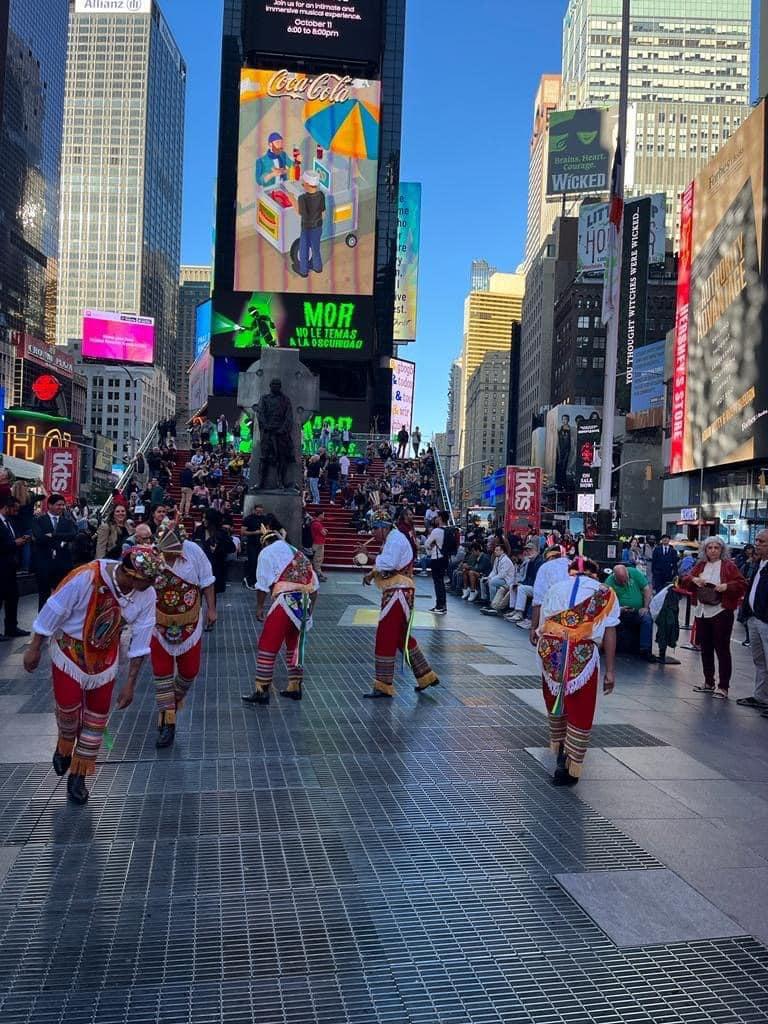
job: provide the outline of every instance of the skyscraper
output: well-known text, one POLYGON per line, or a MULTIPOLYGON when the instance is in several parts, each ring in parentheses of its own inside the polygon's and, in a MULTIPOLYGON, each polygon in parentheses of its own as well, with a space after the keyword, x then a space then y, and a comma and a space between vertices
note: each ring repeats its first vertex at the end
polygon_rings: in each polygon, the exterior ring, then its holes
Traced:
POLYGON ((59 219, 59 187, 66 59, 66 37, 69 12, 67 0, 3 0, 0 4, 0 386, 11 387, 13 358, 8 330, 40 340, 54 340, 55 310, 51 300, 55 293, 59 219))
POLYGON ((180 270, 176 366, 171 383, 177 397, 177 414, 180 408, 186 408, 188 400, 188 386, 187 373, 195 358, 196 322, 196 307, 209 298, 211 287, 211 268, 207 266, 197 266, 183 265, 180 270))
POLYGON ((69 28, 62 177, 61 245, 59 282, 57 339, 60 344, 80 337, 82 311, 87 308, 128 312, 156 318, 155 363, 172 380, 175 364, 182 205, 182 185, 186 65, 156 0, 137 0, 121 9, 85 13, 85 0, 74 0, 69 28))
POLYGON ((493 267, 484 259, 472 260, 471 269, 471 274, 470 291, 489 291, 490 279, 493 274, 497 272, 497 268, 493 267))
POLYGON ((560 213, 561 205, 558 199, 552 202, 547 202, 546 187, 549 113, 558 107, 561 90, 561 76, 557 74, 546 74, 541 77, 534 103, 534 114, 529 153, 529 172, 527 222, 524 269, 527 274, 533 260, 538 253, 542 243, 551 230, 555 217, 560 213))
MULTIPOLYGON (((678 239, 678 195, 750 113, 751 0, 635 0, 631 13, 628 140, 626 169, 628 196, 665 192, 667 199, 667 235, 678 239)), ((563 24, 562 107, 571 108, 612 105, 618 103, 621 26, 621 0, 570 0, 563 24)))
POLYGON ((481 481, 488 467, 499 468, 506 464, 508 401, 511 353, 511 344, 506 351, 490 351, 486 353, 470 380, 467 392, 466 411, 466 424, 465 471, 462 481, 463 490, 469 492, 469 501, 478 503, 481 499, 481 481))

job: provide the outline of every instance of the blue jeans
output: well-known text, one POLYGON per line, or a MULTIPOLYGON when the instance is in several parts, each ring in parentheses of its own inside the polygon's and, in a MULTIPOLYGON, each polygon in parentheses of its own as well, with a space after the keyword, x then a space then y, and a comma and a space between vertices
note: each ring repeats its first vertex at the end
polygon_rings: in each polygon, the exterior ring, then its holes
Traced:
POLYGON ((310 268, 310 250, 311 252, 311 269, 319 273, 323 270, 321 247, 322 226, 321 228, 302 229, 300 237, 299 250, 299 273, 306 276, 310 268))
POLYGON ((308 480, 309 487, 314 504, 320 504, 319 483, 319 479, 315 477, 309 477, 308 480))
POLYGON ((329 482, 330 496, 330 500, 333 502, 337 493, 339 489, 339 482, 332 478, 329 482))

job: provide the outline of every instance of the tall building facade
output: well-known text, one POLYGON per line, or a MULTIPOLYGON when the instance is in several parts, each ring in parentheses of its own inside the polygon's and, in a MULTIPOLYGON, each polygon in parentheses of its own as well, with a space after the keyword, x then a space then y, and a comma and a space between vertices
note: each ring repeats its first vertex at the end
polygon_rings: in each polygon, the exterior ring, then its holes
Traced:
POLYGON ((512 346, 513 325, 521 321, 525 279, 521 273, 497 273, 491 276, 489 291, 470 292, 465 301, 463 342, 461 357, 461 400, 459 405, 457 446, 459 454, 459 467, 464 468, 470 463, 467 454, 470 443, 467 415, 468 396, 473 376, 489 352, 509 353, 512 346))
MULTIPOLYGON (((631 13, 628 141, 626 170, 629 196, 663 192, 667 198, 667 235, 679 239, 679 195, 700 168, 736 130, 750 111, 751 0, 634 0, 631 13)), ((614 105, 618 102, 621 29, 621 0, 570 0, 564 19, 562 71, 563 81, 561 105, 567 108, 614 105)))
POLYGON ((535 98, 533 124, 529 152, 529 174, 524 273, 528 273, 532 262, 539 252, 543 241, 549 233, 555 218, 560 213, 561 205, 559 200, 547 202, 546 181, 549 134, 549 113, 559 105, 561 90, 561 76, 557 74, 546 74, 541 77, 535 98))
POLYGON ((198 305, 210 298, 211 284, 211 270, 210 266, 192 265, 182 265, 180 272, 178 314, 177 345, 177 356, 172 383, 177 399, 177 414, 188 405, 188 371, 195 358, 196 324, 196 310, 198 305))
MULTIPOLYGON (((367 431, 371 426, 387 434, 391 407, 391 358, 394 354, 393 331, 397 253, 399 175, 406 0, 383 0, 378 4, 362 5, 365 31, 371 28, 370 18, 375 15, 374 36, 378 38, 378 53, 362 56, 352 48, 343 52, 343 44, 329 42, 326 48, 314 40, 303 54, 294 36, 282 50, 271 49, 255 28, 264 9, 263 0, 224 0, 217 184, 216 239, 213 289, 214 297, 230 294, 236 289, 237 210, 243 199, 238 197, 238 164, 240 140, 241 71, 247 68, 317 74, 328 73, 381 84, 378 130, 377 169, 374 180, 355 182, 359 190, 364 184, 371 192, 375 181, 375 239, 373 245, 373 337, 365 358, 340 362, 318 349, 302 351, 302 360, 319 376, 321 413, 325 416, 353 419, 353 429, 367 431)), ((208 408, 229 411, 236 400, 236 374, 214 374, 214 393, 208 408)), ((367 291, 359 290, 354 294, 369 299, 367 291)), ((247 360, 240 357, 241 369, 247 369, 247 360)), ((340 296, 345 285, 338 284, 340 296)), ((214 352, 214 359, 224 358, 214 352)))
POLYGON ((490 287, 490 282, 491 276, 497 272, 497 268, 491 265, 484 259, 472 260, 471 269, 470 291, 488 291, 490 287))
POLYGON ((23 334, 40 341, 52 341, 55 333, 55 295, 58 251, 60 167, 69 8, 67 0, 1 0, 0 5, 0 384, 11 394, 15 346, 23 334))
POLYGON ((506 351, 491 351, 486 353, 470 380, 467 391, 466 414, 466 425, 465 470, 461 477, 465 500, 475 503, 481 500, 482 480, 487 468, 496 469, 506 465, 507 437, 508 397, 511 357, 511 347, 506 351))
POLYGON ((177 359, 176 342, 181 233, 186 66, 157 0, 137 0, 131 9, 76 13, 72 5, 69 29, 62 170, 61 238, 57 326, 57 340, 60 345, 81 337, 81 317, 86 307, 155 317, 155 365, 172 380, 177 359))

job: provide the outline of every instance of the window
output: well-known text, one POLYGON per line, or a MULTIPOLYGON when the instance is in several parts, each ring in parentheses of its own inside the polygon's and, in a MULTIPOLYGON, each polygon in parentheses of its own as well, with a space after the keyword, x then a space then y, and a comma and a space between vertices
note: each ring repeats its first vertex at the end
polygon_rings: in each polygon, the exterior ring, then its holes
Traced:
POLYGON ((597 369, 604 369, 605 361, 604 357, 592 357, 592 368, 597 369))

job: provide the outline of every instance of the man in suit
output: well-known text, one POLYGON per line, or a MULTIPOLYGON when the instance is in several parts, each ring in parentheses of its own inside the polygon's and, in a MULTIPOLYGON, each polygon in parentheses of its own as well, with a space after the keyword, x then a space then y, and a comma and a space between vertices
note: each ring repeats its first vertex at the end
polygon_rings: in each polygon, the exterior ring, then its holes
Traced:
POLYGON ((752 696, 737 700, 737 704, 759 710, 768 718, 768 530, 762 530, 755 538, 755 556, 760 560, 744 603, 743 616, 749 627, 750 649, 755 667, 755 679, 754 692, 752 696))
POLYGON ((659 544, 654 548, 651 560, 651 572, 654 592, 658 593, 674 579, 677 573, 678 563, 678 556, 671 544, 671 538, 666 534, 661 537, 659 544))
POLYGON ((39 610, 44 605, 53 590, 73 568, 71 542, 75 539, 77 531, 75 523, 67 512, 65 499, 60 494, 50 494, 47 503, 47 512, 34 520, 32 527, 33 553, 33 563, 38 586, 39 610))
POLYGON ((0 638, 0 642, 19 637, 25 637, 30 635, 29 631, 18 628, 17 617, 18 596, 17 577, 18 561, 21 550, 29 541, 29 537, 17 534, 12 518, 18 510, 18 503, 11 495, 0 496, 0 603, 4 604, 5 616, 5 626, 4 633, 0 638))

